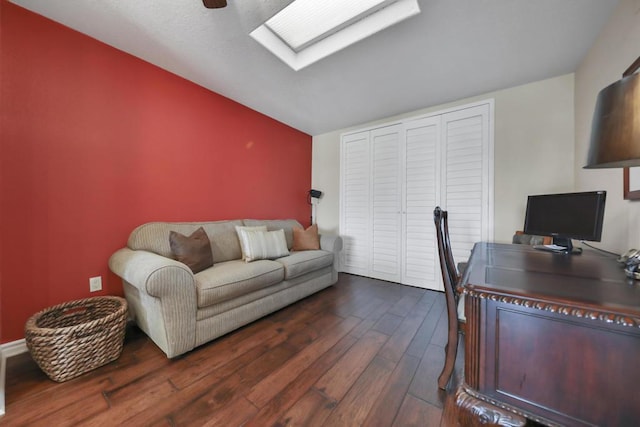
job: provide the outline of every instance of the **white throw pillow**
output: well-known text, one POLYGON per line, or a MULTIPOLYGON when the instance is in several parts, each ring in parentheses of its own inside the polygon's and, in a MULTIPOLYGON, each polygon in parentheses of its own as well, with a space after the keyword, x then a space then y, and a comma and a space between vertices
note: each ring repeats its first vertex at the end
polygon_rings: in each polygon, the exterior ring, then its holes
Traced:
POLYGON ((237 232, 242 253, 242 259, 246 261, 246 247, 248 246, 247 239, 247 232, 252 231, 262 231, 266 232, 267 228, 265 224, 261 226, 235 226, 237 232))
POLYGON ((263 259, 274 259, 289 255, 284 229, 273 231, 243 231, 246 245, 245 248, 244 258, 246 262, 263 259))

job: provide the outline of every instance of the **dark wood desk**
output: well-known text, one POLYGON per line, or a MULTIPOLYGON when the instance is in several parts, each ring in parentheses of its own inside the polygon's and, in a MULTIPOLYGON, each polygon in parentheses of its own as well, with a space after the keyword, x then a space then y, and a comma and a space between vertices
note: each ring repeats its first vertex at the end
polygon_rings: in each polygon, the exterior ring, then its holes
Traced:
MULTIPOLYGON (((492 418, 500 407, 545 424, 559 425, 640 426, 640 282, 628 280, 614 257, 592 250, 585 250, 582 255, 564 255, 540 251, 524 245, 479 243, 475 246, 463 279, 467 320, 465 340, 465 380, 457 394, 457 402, 464 421, 492 418)), ((518 425, 517 417, 510 421, 508 416, 498 423, 518 425)))

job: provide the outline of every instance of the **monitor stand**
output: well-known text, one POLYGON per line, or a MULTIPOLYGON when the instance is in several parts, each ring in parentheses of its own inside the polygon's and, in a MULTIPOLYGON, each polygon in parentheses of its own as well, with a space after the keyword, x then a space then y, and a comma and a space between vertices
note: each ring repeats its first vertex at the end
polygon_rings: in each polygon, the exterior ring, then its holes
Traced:
POLYGON ((574 255, 578 255, 582 253, 582 248, 574 248, 571 239, 569 238, 556 237, 554 236, 552 245, 534 245, 534 249, 536 249, 550 252, 574 255))

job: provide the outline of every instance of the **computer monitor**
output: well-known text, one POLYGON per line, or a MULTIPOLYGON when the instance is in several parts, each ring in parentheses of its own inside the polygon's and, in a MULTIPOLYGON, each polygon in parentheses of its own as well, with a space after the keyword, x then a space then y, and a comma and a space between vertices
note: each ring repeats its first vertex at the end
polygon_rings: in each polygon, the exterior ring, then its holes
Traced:
POLYGON ((566 252, 572 253, 573 249, 572 240, 600 241, 602 232, 606 195, 606 191, 585 192, 539 195, 533 195, 528 197, 524 228, 524 234, 552 236, 554 245, 566 248, 566 252))

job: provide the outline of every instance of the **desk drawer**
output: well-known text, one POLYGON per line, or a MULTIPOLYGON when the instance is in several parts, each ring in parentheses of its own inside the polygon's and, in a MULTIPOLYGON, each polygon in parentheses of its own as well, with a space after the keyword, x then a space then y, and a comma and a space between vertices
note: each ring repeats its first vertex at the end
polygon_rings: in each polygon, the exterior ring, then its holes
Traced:
POLYGON ((484 366, 479 366, 480 376, 479 391, 491 398, 564 425, 634 425, 640 418, 640 393, 636 392, 640 377, 637 360, 640 355, 640 330, 635 327, 620 325, 597 317, 593 319, 550 311, 547 306, 541 309, 487 299, 482 301, 480 312, 486 329, 480 336, 482 353, 479 359, 484 366))

